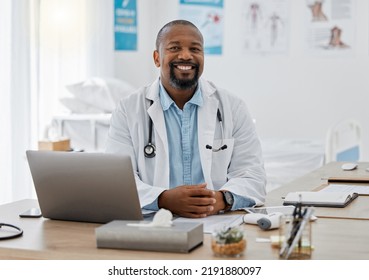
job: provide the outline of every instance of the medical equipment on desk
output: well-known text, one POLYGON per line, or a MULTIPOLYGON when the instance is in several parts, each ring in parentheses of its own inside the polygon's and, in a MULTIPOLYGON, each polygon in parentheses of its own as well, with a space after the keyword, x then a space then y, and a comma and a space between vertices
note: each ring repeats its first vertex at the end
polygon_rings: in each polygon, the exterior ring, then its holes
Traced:
POLYGON ((280 224, 280 217, 284 214, 279 212, 273 212, 275 213, 266 214, 256 213, 252 213, 244 215, 243 219, 244 223, 251 224, 257 224, 261 229, 266 230, 279 228, 280 224))
POLYGON ((0 240, 6 240, 15 238, 19 237, 23 235, 23 230, 17 226, 10 224, 4 223, 0 223, 0 240))

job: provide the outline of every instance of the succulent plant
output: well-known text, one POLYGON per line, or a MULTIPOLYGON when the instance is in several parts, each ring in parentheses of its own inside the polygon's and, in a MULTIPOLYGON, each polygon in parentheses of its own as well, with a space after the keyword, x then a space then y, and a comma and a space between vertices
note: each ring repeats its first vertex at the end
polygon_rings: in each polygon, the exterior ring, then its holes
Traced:
POLYGON ((216 243, 221 244, 227 244, 236 243, 240 242, 243 238, 244 235, 242 230, 238 227, 233 227, 229 228, 224 228, 220 230, 215 233, 215 237, 216 243))

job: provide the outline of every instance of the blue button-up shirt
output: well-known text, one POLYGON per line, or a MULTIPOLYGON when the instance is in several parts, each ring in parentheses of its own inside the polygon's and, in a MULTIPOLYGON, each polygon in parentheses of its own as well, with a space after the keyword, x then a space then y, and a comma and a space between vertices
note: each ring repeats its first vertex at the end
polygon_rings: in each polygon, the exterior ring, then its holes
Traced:
POLYGON ((170 167, 170 189, 182 185, 191 185, 203 183, 204 179, 200 158, 198 139, 197 108, 203 105, 203 100, 200 88, 197 89, 193 96, 184 106, 182 110, 178 107, 168 94, 162 85, 160 85, 160 101, 163 109, 167 133, 170 167))

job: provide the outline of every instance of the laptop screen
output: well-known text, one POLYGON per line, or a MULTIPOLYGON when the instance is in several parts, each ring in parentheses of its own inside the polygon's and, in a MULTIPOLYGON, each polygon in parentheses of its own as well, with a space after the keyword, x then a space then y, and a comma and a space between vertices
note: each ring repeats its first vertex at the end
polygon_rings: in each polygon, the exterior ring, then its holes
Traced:
POLYGON ((105 223, 115 220, 139 220, 143 219, 130 157, 125 155, 98 153, 86 153, 43 151, 26 151, 27 157, 42 214, 45 218, 86 222, 105 223))

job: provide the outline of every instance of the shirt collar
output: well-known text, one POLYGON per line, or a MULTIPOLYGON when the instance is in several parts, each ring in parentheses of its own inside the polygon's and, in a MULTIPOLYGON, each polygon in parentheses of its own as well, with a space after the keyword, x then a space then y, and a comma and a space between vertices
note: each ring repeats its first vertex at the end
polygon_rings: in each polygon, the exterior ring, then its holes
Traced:
MULTIPOLYGON (((175 104, 171 97, 169 95, 166 91, 164 87, 160 81, 160 87, 159 92, 160 100, 163 110, 164 111, 168 110, 172 104, 175 104)), ((190 103, 201 107, 202 105, 203 107, 203 99, 201 91, 200 86, 198 86, 194 94, 190 100, 186 103, 190 103)))

